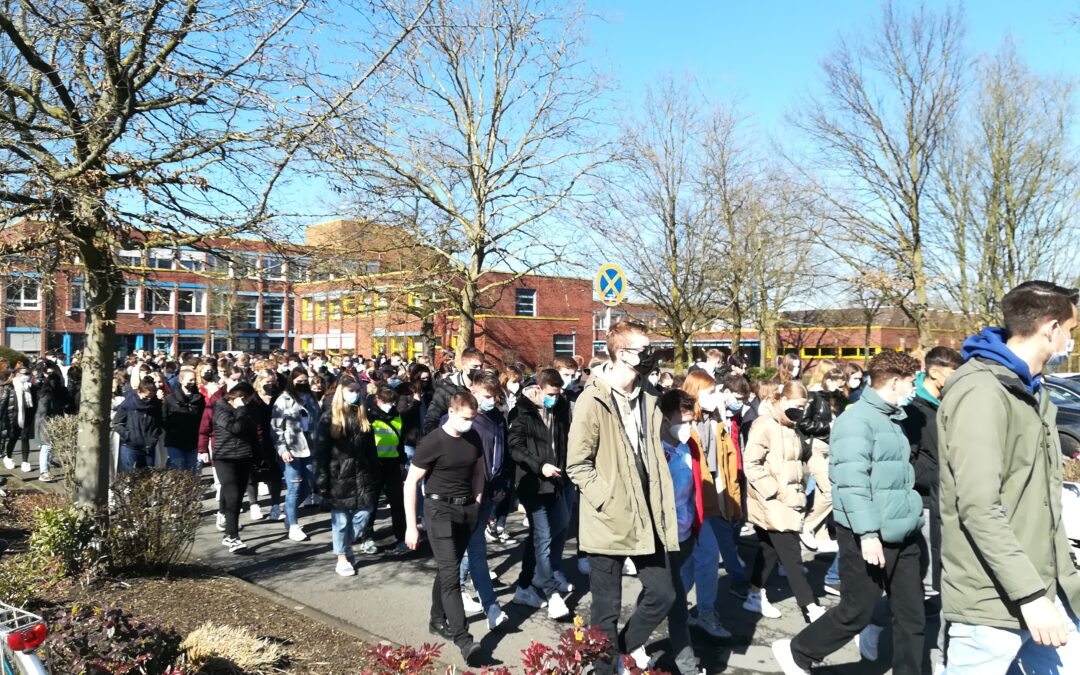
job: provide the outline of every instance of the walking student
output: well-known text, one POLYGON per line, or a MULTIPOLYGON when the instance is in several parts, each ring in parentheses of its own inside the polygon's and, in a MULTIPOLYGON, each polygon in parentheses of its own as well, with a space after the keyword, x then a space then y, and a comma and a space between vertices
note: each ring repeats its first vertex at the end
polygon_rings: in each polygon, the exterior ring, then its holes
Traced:
POLYGON ((120 441, 119 464, 118 472, 130 472, 137 468, 152 467, 157 445, 163 434, 161 401, 157 397, 157 388, 152 378, 146 377, 138 384, 134 393, 127 396, 117 409, 112 422, 112 429, 118 434, 120 441))
POLYGON ((239 519, 243 498, 250 476, 252 466, 260 445, 254 416, 249 405, 255 394, 254 388, 248 382, 239 382, 213 405, 213 460, 221 485, 219 510, 224 516, 225 533, 222 543, 231 553, 244 553, 248 546, 239 538, 239 519))
POLYGON ((806 549, 820 553, 835 553, 838 549, 836 542, 829 537, 825 524, 832 511, 831 485, 828 474, 829 466, 829 438, 834 420, 846 407, 846 396, 843 392, 844 372, 830 361, 817 364, 808 389, 809 395, 807 408, 797 427, 800 433, 810 441, 811 455, 807 462, 807 470, 814 479, 814 491, 813 506, 806 518, 800 540, 806 549))
POLYGON ((830 477, 833 487, 833 514, 836 522, 842 592, 839 604, 790 640, 779 640, 773 644, 774 656, 786 675, 807 673, 812 666, 842 647, 870 624, 874 608, 883 591, 887 592, 893 617, 893 672, 897 675, 921 674, 925 617, 920 569, 920 531, 923 503, 914 489, 914 471, 910 462, 910 446, 901 426, 906 416, 903 409, 915 398, 914 379, 921 365, 908 354, 885 350, 870 361, 868 372, 872 385, 835 421, 830 439, 830 477))
POLYGON ((431 633, 454 642, 468 666, 477 666, 481 656, 481 647, 471 636, 466 625, 459 578, 460 565, 475 527, 485 485, 485 469, 481 440, 472 428, 478 413, 478 402, 468 391, 453 394, 448 401, 446 422, 423 438, 417 448, 405 483, 405 501, 407 524, 406 543, 410 550, 415 550, 419 540, 416 506, 416 493, 419 482, 425 480, 425 528, 437 567, 433 585, 429 629, 431 633))
POLYGON ((324 415, 320 420, 316 437, 317 468, 315 482, 316 489, 323 497, 331 512, 333 551, 337 558, 335 572, 343 577, 356 575, 353 544, 363 533, 375 511, 378 497, 380 464, 372 425, 366 416, 363 404, 364 393, 360 382, 351 375, 342 375, 333 394, 329 415, 324 415))
POLYGON ((164 439, 167 455, 167 467, 197 473, 199 466, 198 460, 199 428, 206 404, 204 397, 199 391, 194 368, 184 367, 179 370, 178 386, 164 399, 163 406, 164 439))
POLYGON ((34 427, 35 401, 28 368, 18 368, 7 380, 0 395, 0 436, 4 443, 4 466, 9 470, 14 470, 13 452, 16 444, 21 444, 21 469, 24 474, 32 473, 32 466, 29 461, 30 449, 30 441, 34 427))
POLYGON ((298 508, 312 492, 314 475, 313 461, 314 435, 317 429, 320 416, 320 408, 310 393, 309 378, 307 370, 298 367, 289 373, 285 389, 274 402, 271 420, 271 431, 277 453, 283 465, 283 473, 286 484, 286 525, 290 541, 305 541, 309 538, 299 523, 298 508))
MULTIPOLYGON (((589 556, 592 609, 591 623, 609 636, 617 655, 632 655, 639 667, 649 666, 644 647, 652 632, 668 614, 675 597, 669 553, 680 550, 672 484, 660 440, 661 415, 657 392, 646 379, 656 362, 646 325, 624 321, 612 326, 607 336, 608 363, 593 371, 575 406, 568 442, 567 474, 580 489, 579 530, 580 549, 589 556), (642 590, 636 607, 621 630, 617 629, 622 607, 622 568, 628 556, 636 568, 642 590)), ((613 659, 603 658, 596 665, 597 674, 613 671, 613 659)))
MULTIPOLYGON (((403 489, 403 480, 406 467, 406 458, 402 416, 398 409, 399 394, 388 385, 380 385, 372 399, 374 406, 369 412, 371 426, 378 456, 379 470, 375 496, 376 502, 380 493, 385 494, 391 517, 391 524, 396 543, 393 553, 402 554, 408 551, 404 542, 406 525, 404 512, 403 489)), ((367 531, 360 532, 366 537, 361 546, 364 553, 374 554, 379 551, 373 536, 374 515, 367 524, 367 531)))
POLYGON ((950 622, 946 664, 949 675, 995 675, 1013 671, 1015 663, 1026 673, 1080 673, 1080 636, 1077 632, 1077 616, 1080 611, 1080 577, 1071 560, 1062 515, 1062 453, 1056 426, 1056 409, 1042 383, 1043 368, 1064 365, 1073 349, 1072 334, 1077 324, 1077 291, 1043 281, 1029 281, 1008 292, 1000 302, 1005 326, 985 329, 965 342, 961 352, 967 360, 946 383, 938 414, 941 479, 942 553, 942 595, 944 618, 950 622))

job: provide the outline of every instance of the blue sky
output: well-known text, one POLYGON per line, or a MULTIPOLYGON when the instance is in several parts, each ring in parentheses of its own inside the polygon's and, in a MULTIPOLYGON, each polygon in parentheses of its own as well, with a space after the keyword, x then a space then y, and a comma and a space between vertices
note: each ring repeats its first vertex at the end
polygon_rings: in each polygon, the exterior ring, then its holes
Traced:
MULTIPOLYGON (((604 18, 591 21, 588 54, 618 78, 618 95, 632 101, 639 98, 647 83, 666 73, 694 73, 712 97, 722 100, 739 100, 742 112, 752 114, 763 129, 784 141, 784 116, 802 92, 813 91, 820 79, 820 60, 835 47, 839 34, 852 35, 868 30, 879 17, 881 4, 873 0, 820 0, 813 2, 770 0, 680 0, 665 2, 637 0, 587 0, 586 9, 604 18)), ((1080 25, 1072 18, 1080 13, 1080 0, 980 0, 966 4, 967 45, 973 54, 993 52, 1010 34, 1022 56, 1036 73, 1080 77, 1080 25)), ((917 8, 917 3, 897 1, 897 9, 917 8)), ((944 9, 946 2, 927 1, 927 8, 944 9)))

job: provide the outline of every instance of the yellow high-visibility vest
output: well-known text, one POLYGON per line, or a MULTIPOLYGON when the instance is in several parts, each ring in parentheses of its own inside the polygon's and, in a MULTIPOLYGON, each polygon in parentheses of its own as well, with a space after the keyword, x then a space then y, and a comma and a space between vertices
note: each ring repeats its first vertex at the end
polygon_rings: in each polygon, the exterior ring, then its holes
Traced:
POLYGON ((371 423, 375 438, 378 458, 400 458, 399 450, 402 421, 401 417, 397 416, 388 422, 383 420, 375 420, 371 423))

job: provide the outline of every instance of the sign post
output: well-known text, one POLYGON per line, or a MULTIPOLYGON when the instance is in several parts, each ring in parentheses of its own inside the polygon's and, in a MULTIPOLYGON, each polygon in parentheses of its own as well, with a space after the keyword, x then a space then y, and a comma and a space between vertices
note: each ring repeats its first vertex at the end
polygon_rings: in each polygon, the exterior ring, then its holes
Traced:
POLYGON ((611 324, 611 308, 618 305, 624 300, 627 289, 627 284, 624 272, 619 266, 613 263, 608 263, 601 266, 595 279, 595 292, 606 307, 606 313, 605 322, 606 330, 610 330, 611 324))

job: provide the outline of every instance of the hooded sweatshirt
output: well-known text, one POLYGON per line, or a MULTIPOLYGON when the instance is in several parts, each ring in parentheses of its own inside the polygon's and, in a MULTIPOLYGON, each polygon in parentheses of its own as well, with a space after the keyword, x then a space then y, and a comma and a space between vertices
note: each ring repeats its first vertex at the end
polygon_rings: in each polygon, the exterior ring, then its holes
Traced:
POLYGON ((974 357, 986 358, 1007 368, 1015 374, 1021 381, 1028 393, 1034 395, 1042 388, 1042 374, 1032 375, 1027 364, 1008 347, 1006 343, 1007 337, 1004 329, 999 327, 988 327, 964 341, 961 352, 964 359, 968 360, 974 357))

